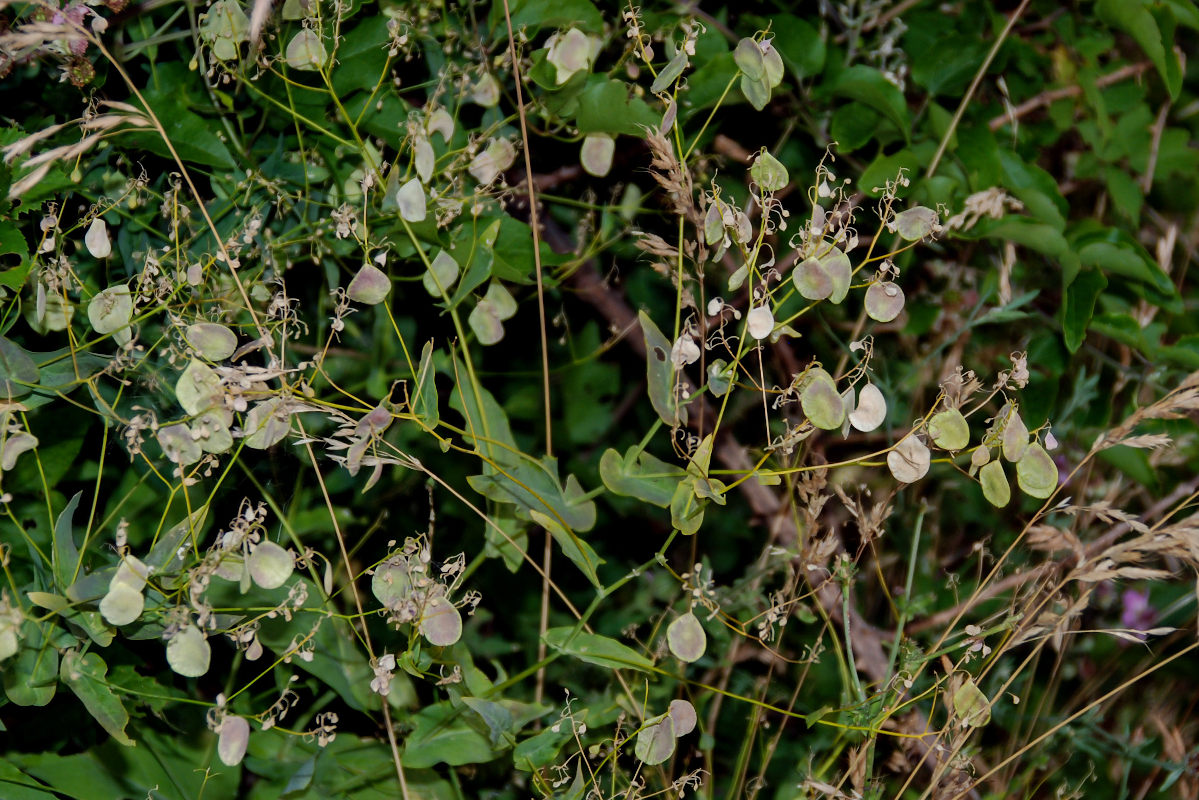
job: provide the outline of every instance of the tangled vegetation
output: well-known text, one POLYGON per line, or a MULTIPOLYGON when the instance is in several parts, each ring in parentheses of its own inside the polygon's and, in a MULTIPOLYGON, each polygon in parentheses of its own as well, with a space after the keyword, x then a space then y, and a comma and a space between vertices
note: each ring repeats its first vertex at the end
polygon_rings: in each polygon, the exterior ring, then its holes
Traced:
POLYGON ((0 0, 0 734, 0 796, 15 798, 816 798, 1199 797, 1195 583, 1199 559, 1199 294, 1191 267, 1199 241, 1199 85, 1193 63, 1199 16, 1193 0, 938 0, 617 4, 592 0, 216 0, 207 5, 171 0, 0 0))

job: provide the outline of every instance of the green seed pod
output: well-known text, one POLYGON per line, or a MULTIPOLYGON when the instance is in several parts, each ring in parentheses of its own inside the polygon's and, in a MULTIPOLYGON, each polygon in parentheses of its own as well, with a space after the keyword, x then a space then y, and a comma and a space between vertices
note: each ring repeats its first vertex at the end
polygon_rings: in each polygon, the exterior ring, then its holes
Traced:
POLYGON ((668 715, 674 724, 674 733, 677 738, 687 735, 694 729, 697 723, 697 714, 692 704, 684 699, 675 699, 670 703, 668 715))
POLYGON ((663 763, 674 754, 676 738, 674 720, 668 715, 664 715, 655 721, 647 723, 638 734, 634 749, 635 756, 647 765, 655 765, 663 763))
POLYGON ((922 206, 917 206, 897 214, 890 227, 897 232, 906 241, 918 241, 931 234, 938 221, 938 215, 935 210, 922 206))
POLYGON ((376 568, 372 580, 372 592, 382 605, 386 607, 392 607, 405 600, 411 591, 411 583, 406 566, 402 563, 385 562, 376 568))
POLYGON ((184 677, 200 677, 208 671, 211 657, 211 648, 203 633, 193 625, 188 624, 183 628, 174 634, 167 643, 166 652, 168 663, 173 671, 184 677))
POLYGON ((297 33, 286 46, 285 57, 288 65, 293 69, 304 71, 317 71, 328 61, 328 55, 325 47, 320 37, 315 31, 306 28, 297 33))
POLYGON ((237 343, 237 336, 226 326, 214 323, 196 323, 188 327, 185 333, 185 338, 189 345, 207 359, 211 361, 221 361, 227 359, 236 351, 237 343))
POLYGON ((1056 488, 1059 476, 1056 464, 1039 442, 1030 444, 1016 466, 1019 486, 1026 494, 1039 499, 1046 499, 1051 496, 1056 488))
POLYGON ((840 427, 845 417, 845 406, 832 378, 823 368, 815 368, 809 372, 806 385, 801 394, 801 405, 804 413, 815 427, 825 430, 834 430, 840 427))
POLYGON ((1011 492, 1009 484, 1000 461, 996 460, 984 464, 979 472, 980 482, 985 499, 993 505, 1000 508, 1004 507, 1010 502, 1011 492))
POLYGON ((391 290, 391 282, 388 276, 376 267, 370 264, 364 264, 355 275, 346 290, 346 296, 351 300, 369 305, 375 305, 383 301, 391 290))
POLYGON ((227 716, 222 720, 219 731, 218 746, 218 755, 223 764, 230 766, 237 766, 242 760, 246 752, 250 730, 249 722, 244 718, 236 716, 227 716))
POLYGON ((248 559, 248 565, 252 579, 259 586, 265 589, 275 589, 281 587, 291 575, 294 569, 294 559, 288 551, 276 543, 268 541, 261 541, 255 546, 248 559))
POLYGON ((969 442, 969 428, 966 420, 958 409, 948 409, 934 415, 928 422, 928 431, 930 436, 935 444, 945 450, 957 451, 966 447, 969 442))
POLYGON ((818 259, 808 258, 801 262, 792 272, 792 281, 796 289, 803 298, 810 300, 821 300, 830 296, 833 291, 833 281, 828 272, 818 259))
POLYGON ((668 645, 672 653, 681 660, 688 663, 692 663, 699 659, 705 653, 707 640, 705 631, 698 619, 692 612, 688 611, 674 620, 668 627, 667 632, 668 645))
POLYGON ((612 136, 604 134, 590 134, 584 138, 580 155, 581 165, 586 172, 597 177, 603 177, 607 175, 612 166, 615 147, 615 141, 612 136))

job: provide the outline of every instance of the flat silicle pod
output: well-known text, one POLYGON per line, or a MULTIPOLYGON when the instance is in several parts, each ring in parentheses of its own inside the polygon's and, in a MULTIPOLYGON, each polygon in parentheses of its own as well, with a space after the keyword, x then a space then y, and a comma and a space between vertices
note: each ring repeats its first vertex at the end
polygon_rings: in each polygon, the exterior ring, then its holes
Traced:
POLYGON ((1057 485, 1059 475, 1057 467, 1052 458, 1040 443, 1034 442, 1028 446, 1023 456, 1017 463, 1016 467, 1019 486, 1026 494, 1039 499, 1046 499, 1051 496, 1057 485))
POLYGON ((969 425, 959 410, 955 409, 947 409, 936 414, 929 420, 928 427, 929 434, 935 444, 940 448, 951 451, 957 451, 966 447, 969 442, 969 425))
POLYGON ((931 461, 931 454, 928 448, 914 435, 909 435, 888 453, 887 460, 888 466, 893 476, 902 483, 913 483, 926 475, 929 469, 931 461))
POLYGON ((688 611, 674 620, 667 628, 667 640, 671 652, 682 661, 692 663, 699 659, 705 653, 707 640, 705 631, 698 619, 692 612, 688 611))
POLYGON ((984 464, 979 472, 979 479, 985 499, 993 505, 1000 508, 1004 507, 1010 502, 1011 494, 1010 486, 1000 461, 996 460, 984 464))
POLYGON ((634 747, 634 755, 644 763, 651 766, 663 763, 674 754, 676 737, 674 721, 670 715, 664 715, 656 720, 648 721, 638 734, 634 747))
POLYGON ((873 320, 883 323, 890 322, 896 318, 904 308, 905 302, 905 296, 901 288, 893 282, 887 281, 873 284, 867 289, 864 300, 865 309, 868 316, 873 320))
POLYGON ((85 245, 89 253, 97 259, 107 258, 111 253, 111 243, 105 221, 100 217, 96 217, 89 226, 84 238, 85 245))
POLYGON ((847 296, 852 276, 852 266, 847 254, 835 246, 830 252, 821 256, 820 261, 825 271, 829 276, 832 283, 832 291, 828 299, 835 304, 840 304, 847 296))
POLYGON ((376 568, 372 580, 372 592, 378 601, 385 607, 392 607, 406 599, 411 591, 411 582, 406 565, 386 562, 376 568))
POLYGON ((426 216, 426 197, 424 188, 418 178, 412 178, 399 188, 396 197, 396 202, 402 218, 408 222, 422 222, 426 216))
POLYGON ((419 627, 421 633, 429 643, 438 646, 450 646, 457 642, 461 636, 463 627, 460 614, 453 604, 443 596, 437 596, 428 600, 425 605, 419 627))
POLYGON ((612 136, 603 134, 592 134, 585 137, 580 151, 580 161, 583 168, 588 174, 598 177, 605 177, 612 167, 615 148, 615 141, 612 136))
POLYGON ((211 657, 211 648, 203 633, 193 625, 188 624, 173 635, 167 644, 166 653, 168 663, 173 671, 184 677, 200 677, 208 671, 211 657))
POLYGON ((872 383, 868 383, 859 391, 856 408, 849 415, 849 421, 854 428, 862 432, 870 432, 879 427, 885 419, 887 408, 885 398, 881 391, 872 383))
POLYGON ((899 234, 901 238, 909 242, 921 240, 932 233, 938 221, 938 213, 929 207, 917 206, 896 215, 890 227, 899 234))
POLYGON ((787 168, 764 148, 758 155, 750 169, 751 178, 763 192, 772 192, 779 191, 787 185, 789 178, 787 168))
POLYGON ((294 69, 302 71, 318 71, 328 60, 327 51, 320 37, 315 31, 306 28, 298 32, 289 42, 286 48, 285 55, 288 66, 294 69))
POLYGON ((425 290, 435 297, 440 297, 458 280, 460 268, 456 260, 446 250, 439 250, 422 279, 425 290))
POLYGON ((140 590, 134 588, 126 583, 119 583, 114 581, 108 592, 100 602, 99 607, 102 616, 110 625, 119 626, 130 624, 140 617, 144 608, 144 597, 140 590))
POLYGON ((668 714, 674 724, 674 733, 676 738, 684 736, 693 731, 697 723, 697 712, 689 701, 681 699, 675 699, 670 703, 668 714))
POLYGON ((747 316, 747 327, 750 334, 754 339, 759 340, 767 338, 773 330, 775 322, 771 309, 768 305, 761 305, 751 310, 747 316))
POLYGON ((218 403, 223 393, 219 375, 211 368, 199 360, 193 359, 177 380, 175 387, 176 399, 182 409, 191 415, 196 415, 218 403))
POLYGON ((1017 411, 1013 409, 1004 427, 1002 434, 1002 456, 1012 463, 1018 463, 1024 456, 1029 444, 1029 432, 1024 422, 1017 411))
POLYGON ((244 718, 236 716, 227 716, 221 721, 218 742, 218 755, 223 764, 230 766, 237 766, 242 760, 246 752, 250 730, 249 722, 244 718))
POLYGON ((211 361, 221 361, 227 359, 235 352, 238 340, 236 334, 226 326, 220 324, 204 322, 190 325, 185 332, 185 338, 189 345, 207 359, 211 361))
POLYGON ((107 334, 126 329, 132 316, 133 308, 133 300, 128 286, 124 284, 117 284, 98 293, 89 302, 87 310, 89 320, 96 333, 107 334))
POLYGON ((792 282, 799 294, 806 299, 815 301, 825 299, 833 293, 833 283, 832 278, 821 262, 815 258, 807 258, 797 265, 792 274, 792 282))
POLYGON ((807 384, 801 395, 801 405, 804 413, 815 427, 825 430, 834 430, 840 427, 845 417, 845 406, 831 376, 823 368, 815 368, 809 374, 807 384))
POLYGON ((294 569, 294 559, 288 551, 274 542, 262 541, 255 546, 248 559, 249 572, 255 584, 265 589, 276 589, 283 585, 291 575, 294 569))
POLYGON ((375 305, 383 301, 391 290, 391 282, 389 277, 381 270, 370 264, 364 264, 357 272, 347 288, 346 295, 350 300, 368 305, 375 305))

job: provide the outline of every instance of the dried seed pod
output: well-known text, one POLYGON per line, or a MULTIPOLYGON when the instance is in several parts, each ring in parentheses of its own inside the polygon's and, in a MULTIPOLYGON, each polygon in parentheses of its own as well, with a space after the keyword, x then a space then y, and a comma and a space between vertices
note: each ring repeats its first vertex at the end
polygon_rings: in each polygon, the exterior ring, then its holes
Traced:
POLYGON ((821 300, 831 296, 833 289, 833 282, 831 277, 820 261, 814 258, 808 258, 797 265, 792 274, 792 281, 796 289, 803 298, 810 300, 821 300))
POLYGON ((918 241, 931 234, 938 222, 938 213, 929 207, 917 206, 897 214, 890 227, 900 235, 905 241, 918 241))
POLYGON ((106 223, 101 217, 95 217, 85 234, 84 240, 86 248, 93 257, 100 259, 107 258, 111 253, 112 249, 106 223))
POLYGON ((901 288, 893 282, 886 281, 873 284, 867 289, 864 300, 865 309, 868 316, 873 320, 884 323, 893 321, 901 312, 905 304, 905 297, 901 288))
POLYGON ((759 340, 767 338, 773 330, 775 321, 769 305, 762 305, 751 310, 747 316, 747 325, 749 333, 754 339, 759 340))
POLYGON ((888 466, 893 476, 902 483, 913 483, 926 475, 929 469, 931 461, 931 454, 928 448, 914 435, 909 435, 897 445, 888 453, 887 460, 888 466))
POLYGON ((885 419, 887 408, 885 398, 880 390, 873 383, 867 383, 860 391, 858 395, 857 406, 849 416, 850 423, 856 429, 862 432, 870 432, 879 427, 885 419))

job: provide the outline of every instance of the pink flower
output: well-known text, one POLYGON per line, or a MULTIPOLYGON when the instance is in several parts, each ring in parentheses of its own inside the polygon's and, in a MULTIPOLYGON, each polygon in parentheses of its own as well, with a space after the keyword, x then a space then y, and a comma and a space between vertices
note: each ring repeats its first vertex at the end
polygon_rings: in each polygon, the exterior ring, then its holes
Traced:
POLYGON ((1122 604, 1121 623, 1123 627, 1135 630, 1145 630, 1151 628, 1157 620, 1157 610, 1150 604, 1148 592, 1129 589, 1122 594, 1122 604))

